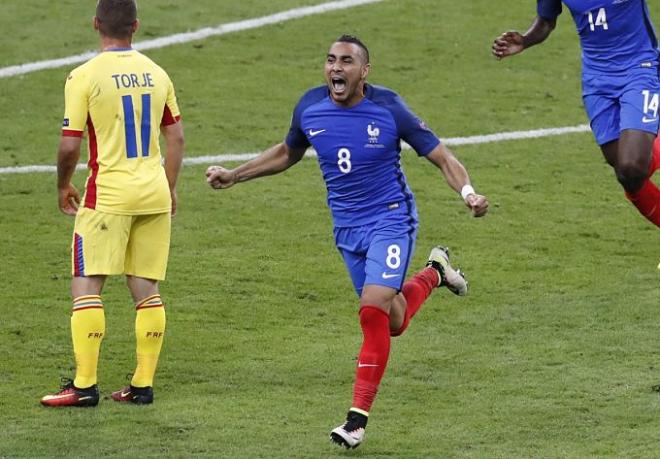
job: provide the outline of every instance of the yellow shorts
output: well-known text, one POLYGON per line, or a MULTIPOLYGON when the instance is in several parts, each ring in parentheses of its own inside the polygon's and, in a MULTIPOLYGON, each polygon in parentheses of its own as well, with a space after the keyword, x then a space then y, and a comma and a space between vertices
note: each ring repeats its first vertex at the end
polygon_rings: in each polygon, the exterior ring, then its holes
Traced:
POLYGON ((75 222, 72 246, 72 276, 81 277, 96 275, 114 275, 123 274, 162 281, 165 277, 169 252, 171 225, 171 213, 165 213, 146 215, 114 215, 82 207, 78 210, 75 222))

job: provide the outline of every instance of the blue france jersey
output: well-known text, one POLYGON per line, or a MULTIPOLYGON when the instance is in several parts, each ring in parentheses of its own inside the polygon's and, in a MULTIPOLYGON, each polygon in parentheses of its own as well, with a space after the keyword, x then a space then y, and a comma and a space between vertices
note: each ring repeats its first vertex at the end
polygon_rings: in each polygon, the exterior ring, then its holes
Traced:
MULTIPOLYGON (((564 0, 564 4, 571 10, 580 38, 582 50, 583 73, 601 73, 624 72, 635 67, 657 67, 659 57, 657 40, 645 0, 564 0)), ((537 0, 537 11, 539 16, 548 19, 554 19, 562 12, 562 2, 558 0, 537 0)))
POLYGON ((416 206, 400 164, 401 140, 407 141, 421 157, 431 152, 440 142, 436 135, 418 118, 414 115, 396 93, 386 88, 366 84, 364 99, 351 108, 340 107, 331 100, 326 86, 315 87, 304 94, 295 109, 286 142, 290 148, 306 148, 312 145, 317 152, 319 164, 327 187, 327 199, 336 227, 348 227, 364 225, 378 221, 389 215, 401 213, 402 218, 417 220, 416 206))

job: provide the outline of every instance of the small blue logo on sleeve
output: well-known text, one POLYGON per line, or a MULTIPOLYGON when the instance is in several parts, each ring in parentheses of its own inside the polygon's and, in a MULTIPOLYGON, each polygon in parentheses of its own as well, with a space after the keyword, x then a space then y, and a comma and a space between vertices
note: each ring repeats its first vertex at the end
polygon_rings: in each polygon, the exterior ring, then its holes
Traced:
POLYGON ((64 118, 63 123, 63 127, 68 127, 69 125, 69 120, 68 118, 64 118))

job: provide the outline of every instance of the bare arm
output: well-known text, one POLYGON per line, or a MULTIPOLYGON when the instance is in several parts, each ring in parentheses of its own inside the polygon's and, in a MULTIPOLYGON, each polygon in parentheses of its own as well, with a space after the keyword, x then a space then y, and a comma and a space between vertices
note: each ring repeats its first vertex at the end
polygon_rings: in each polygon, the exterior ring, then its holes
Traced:
POLYGON ((458 193, 462 195, 466 206, 471 209, 473 216, 480 217, 487 213, 489 204, 486 197, 478 194, 474 190, 471 185, 469 176, 465 168, 447 147, 440 143, 433 151, 426 156, 427 159, 441 170, 449 186, 458 193))
POLYGON ((79 159, 82 140, 81 137, 62 136, 59 144, 57 160, 57 172, 58 204, 60 211, 68 215, 75 215, 77 211, 80 200, 80 195, 77 189, 70 183, 79 159))
POLYGON ((176 191, 176 186, 184 154, 184 135, 182 123, 180 121, 173 124, 161 127, 161 132, 165 139, 165 146, 166 150, 164 166, 172 200, 172 208, 171 213, 173 217, 176 213, 178 199, 176 191))
POLYGON ((273 175, 284 171, 301 160, 305 153, 306 149, 302 148, 298 149, 292 149, 285 143, 279 143, 266 150, 257 157, 241 165, 234 169, 229 169, 219 166, 212 166, 208 168, 206 174, 208 183, 215 189, 221 189, 228 188, 237 183, 264 176, 273 175))
POLYGON ((499 59, 521 53, 523 50, 542 42, 549 36, 556 26, 556 19, 547 19, 537 16, 527 32, 523 35, 516 31, 509 31, 504 33, 494 40, 492 47, 492 54, 499 59))

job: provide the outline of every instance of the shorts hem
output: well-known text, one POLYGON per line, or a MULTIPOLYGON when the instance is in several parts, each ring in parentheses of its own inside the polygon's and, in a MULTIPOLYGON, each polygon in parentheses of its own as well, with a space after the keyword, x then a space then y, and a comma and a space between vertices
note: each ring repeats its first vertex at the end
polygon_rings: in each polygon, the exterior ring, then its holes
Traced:
POLYGON ((645 132, 655 135, 659 134, 658 133, 658 130, 657 125, 653 130, 652 126, 649 126, 649 128, 645 128, 637 126, 631 127, 633 126, 630 127, 623 127, 622 126, 621 131, 628 130, 633 130, 645 132))
POLYGON ((613 141, 615 141, 619 139, 620 135, 619 133, 619 135, 607 137, 603 140, 596 139, 598 145, 601 146, 602 146, 613 141))
POLYGON ((369 285, 373 285, 385 287, 393 289, 397 291, 397 293, 401 291, 402 290, 403 282, 400 284, 396 286, 390 285, 384 284, 386 283, 375 282, 371 281, 373 282, 365 282, 362 287, 363 289, 367 286, 369 285))
POLYGON ((166 276, 164 275, 166 274, 158 273, 160 274, 146 273, 148 274, 140 273, 142 274, 125 272, 124 275, 129 276, 141 278, 156 281, 164 281, 166 276))
POLYGON ((75 272, 71 272, 72 277, 80 277, 82 278, 96 276, 110 276, 121 275, 124 273, 122 272, 103 273, 101 272, 87 272, 87 269, 83 275, 76 275, 75 272))

